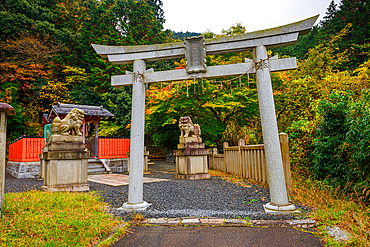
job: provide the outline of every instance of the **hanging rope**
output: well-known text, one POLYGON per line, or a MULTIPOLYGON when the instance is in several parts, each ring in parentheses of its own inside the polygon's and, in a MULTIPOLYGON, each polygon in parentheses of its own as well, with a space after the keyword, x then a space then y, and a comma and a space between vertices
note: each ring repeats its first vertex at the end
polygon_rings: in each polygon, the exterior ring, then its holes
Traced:
POLYGON ((196 79, 194 77, 194 96, 196 92, 196 87, 195 82, 196 84, 196 79))
MULTIPOLYGON (((248 70, 236 77, 232 79, 228 80, 230 83, 231 94, 233 93, 232 90, 232 82, 235 80, 239 80, 239 86, 242 86, 241 80, 243 76, 247 75, 248 85, 249 88, 250 81, 250 77, 249 75, 251 70, 254 68, 257 70, 259 69, 268 68, 268 60, 271 58, 265 58, 267 59, 262 59, 258 61, 253 60, 254 63, 252 65, 248 70)), ((147 86, 149 87, 149 80, 151 84, 152 83, 161 83, 161 89, 163 86, 163 82, 159 82, 151 79, 144 74, 145 73, 133 72, 133 82, 140 76, 144 79, 146 79, 146 83, 142 80, 143 82, 148 84, 147 86)), ((214 83, 220 83, 221 85, 221 91, 223 88, 223 83, 225 83, 225 81, 211 81, 214 83)), ((197 78, 202 79, 202 92, 204 95, 204 79, 203 77, 199 77, 197 78)), ((187 97, 189 97, 189 82, 188 80, 186 81, 187 85, 187 97)), ((196 78, 194 78, 194 93, 195 95, 196 87, 196 78)), ((177 86, 177 92, 179 95, 179 82, 178 81, 177 86)), ((166 84, 170 84, 172 83, 168 83, 166 84)))
POLYGON ((232 81, 230 81, 231 95, 233 94, 232 83, 232 81))
POLYGON ((203 77, 202 79, 202 92, 204 95, 204 90, 203 81, 203 77))
POLYGON ((189 97, 188 84, 188 79, 186 83, 187 83, 187 97, 189 97))

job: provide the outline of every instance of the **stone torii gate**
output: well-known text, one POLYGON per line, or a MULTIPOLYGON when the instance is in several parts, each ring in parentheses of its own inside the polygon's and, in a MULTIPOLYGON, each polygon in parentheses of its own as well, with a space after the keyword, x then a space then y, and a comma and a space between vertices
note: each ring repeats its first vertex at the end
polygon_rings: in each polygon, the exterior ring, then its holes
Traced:
POLYGON ((121 210, 143 210, 151 205, 143 200, 143 179, 144 145, 145 99, 145 77, 148 82, 167 82, 185 80, 197 78, 210 78, 239 75, 246 73, 256 73, 259 104, 270 192, 271 202, 265 205, 265 210, 271 213, 292 213, 296 207, 288 202, 278 132, 275 108, 271 81, 270 72, 296 69, 296 57, 280 59, 276 57, 268 58, 267 49, 286 46, 294 44, 300 35, 308 34, 318 17, 318 15, 307 19, 280 27, 231 36, 224 36, 205 40, 203 36, 187 38, 184 43, 180 42, 150 45, 132 46, 105 46, 92 44, 97 54, 108 59, 113 64, 133 64, 133 72, 129 72, 124 75, 111 76, 111 86, 118 86, 133 85, 132 106, 129 189, 128 202, 123 204, 121 210), (205 55, 210 55, 245 51, 252 50, 254 58, 253 60, 248 59, 243 63, 207 67, 205 63, 205 55), (146 70, 146 62, 183 58, 187 60, 186 70, 174 70, 154 72, 153 70, 146 70))

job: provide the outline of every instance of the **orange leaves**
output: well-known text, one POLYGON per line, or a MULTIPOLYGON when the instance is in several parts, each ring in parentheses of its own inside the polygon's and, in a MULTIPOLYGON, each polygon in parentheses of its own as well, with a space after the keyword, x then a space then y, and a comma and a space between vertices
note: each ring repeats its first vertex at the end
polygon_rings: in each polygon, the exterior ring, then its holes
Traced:
POLYGON ((4 63, 0 63, 0 82, 8 81, 21 80, 25 81, 34 80, 34 77, 41 77, 48 78, 51 76, 52 72, 50 68, 40 64, 20 64, 12 62, 2 62, 4 63))

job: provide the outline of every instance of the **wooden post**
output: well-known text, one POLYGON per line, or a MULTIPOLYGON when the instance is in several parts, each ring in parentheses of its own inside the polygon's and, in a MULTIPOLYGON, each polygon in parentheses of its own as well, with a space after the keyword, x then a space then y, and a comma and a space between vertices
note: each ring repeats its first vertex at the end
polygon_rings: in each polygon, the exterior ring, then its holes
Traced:
POLYGON ((223 143, 224 158, 224 168, 223 172, 227 172, 227 161, 226 148, 229 147, 228 143, 226 142, 223 143))
POLYGON ((99 145, 98 141, 99 131, 98 132, 99 126, 99 121, 98 121, 96 122, 95 123, 95 136, 96 148, 95 159, 98 159, 99 155, 99 145))
POLYGON ((6 147, 6 139, 7 119, 7 115, 15 115, 15 112, 13 107, 5 103, 0 103, 0 217, 1 219, 2 212, 2 208, 4 199, 5 177, 5 165, 6 147))
POLYGON ((290 164, 289 145, 288 134, 284 133, 280 133, 279 135, 281 150, 283 163, 285 178, 287 193, 290 194, 292 193, 292 186, 291 173, 290 164))

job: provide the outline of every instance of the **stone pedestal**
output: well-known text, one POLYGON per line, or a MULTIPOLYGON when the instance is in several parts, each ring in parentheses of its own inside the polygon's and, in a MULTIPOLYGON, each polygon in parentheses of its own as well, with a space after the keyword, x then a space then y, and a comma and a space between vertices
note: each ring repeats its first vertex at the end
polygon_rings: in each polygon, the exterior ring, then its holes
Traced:
POLYGON ((186 143, 178 143, 178 150, 174 150, 174 154, 176 157, 176 178, 193 180, 198 179, 206 179, 211 177, 208 173, 208 161, 207 157, 208 153, 208 149, 204 149, 204 143, 200 142, 188 142, 179 140, 186 143))
POLYGON ((30 178, 39 178, 40 172, 40 162, 22 162, 8 161, 7 164, 6 169, 6 173, 10 175, 15 178, 21 179, 30 178))
POLYGON ((13 107, 5 103, 0 103, 0 220, 2 217, 2 208, 4 200, 5 177, 5 166, 6 146, 6 139, 7 119, 7 115, 15 115, 15 112, 13 107))
POLYGON ((53 135, 50 140, 47 147, 47 151, 42 153, 43 170, 41 173, 44 177, 44 183, 43 190, 48 191, 89 191, 89 186, 87 182, 87 174, 88 160, 90 156, 89 151, 85 151, 85 144, 83 143, 82 136, 73 136, 69 139, 64 136, 53 135))

